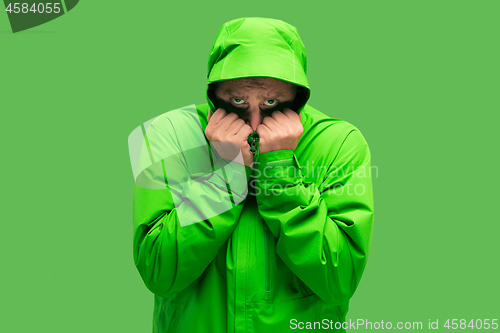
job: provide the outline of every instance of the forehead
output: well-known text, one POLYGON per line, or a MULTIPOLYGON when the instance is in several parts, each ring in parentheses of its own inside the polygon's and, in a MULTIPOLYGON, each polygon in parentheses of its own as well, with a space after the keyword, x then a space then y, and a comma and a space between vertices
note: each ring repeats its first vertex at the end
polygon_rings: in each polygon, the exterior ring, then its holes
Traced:
POLYGON ((260 78, 248 78, 229 80, 219 82, 217 90, 218 94, 223 96, 248 97, 248 93, 255 93, 263 97, 287 97, 294 94, 295 85, 281 80, 270 78, 258 77, 260 78))

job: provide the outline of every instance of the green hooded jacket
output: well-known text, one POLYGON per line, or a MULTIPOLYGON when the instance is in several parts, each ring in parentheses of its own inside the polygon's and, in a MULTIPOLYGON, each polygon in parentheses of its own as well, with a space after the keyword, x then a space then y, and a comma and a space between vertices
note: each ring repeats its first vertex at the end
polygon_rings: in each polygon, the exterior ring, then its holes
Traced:
MULTIPOLYGON (((307 104, 310 94, 306 73, 306 51, 295 27, 280 20, 250 17, 232 20, 222 26, 211 49, 208 65, 207 103, 169 111, 142 126, 143 141, 141 152, 141 166, 136 169, 133 197, 133 252, 135 264, 146 286, 154 295, 153 333, 230 332, 288 332, 292 329, 309 328, 345 331, 342 327, 350 300, 358 285, 367 262, 373 231, 373 204, 370 150, 358 128, 345 121, 331 118, 307 104), (259 154, 257 143, 254 168, 220 158, 204 134, 207 123, 208 108, 216 111, 213 82, 244 77, 271 77, 299 85, 292 109, 302 114, 303 133, 295 150, 279 150, 259 154)), ((248 139, 255 138, 255 131, 248 139)))

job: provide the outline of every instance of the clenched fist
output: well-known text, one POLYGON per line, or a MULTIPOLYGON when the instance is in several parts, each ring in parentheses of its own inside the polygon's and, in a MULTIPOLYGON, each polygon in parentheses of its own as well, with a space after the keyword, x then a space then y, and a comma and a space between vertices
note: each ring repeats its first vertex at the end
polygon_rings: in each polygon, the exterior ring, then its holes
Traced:
POLYGON ((256 131, 259 135, 259 153, 262 153, 279 150, 285 150, 289 149, 294 150, 297 146, 299 140, 303 133, 303 126, 301 123, 302 114, 299 115, 294 111, 286 107, 283 111, 274 111, 271 117, 265 117, 262 122, 257 128, 256 131))
POLYGON ((234 113, 228 113, 223 109, 219 107, 213 115, 210 109, 207 118, 208 125, 205 130, 205 134, 221 157, 227 160, 233 160, 247 166, 252 167, 254 162, 253 156, 250 152, 250 146, 247 140, 248 136, 253 133, 253 129, 234 113), (242 159, 236 159, 240 152, 241 149, 242 155, 242 159))

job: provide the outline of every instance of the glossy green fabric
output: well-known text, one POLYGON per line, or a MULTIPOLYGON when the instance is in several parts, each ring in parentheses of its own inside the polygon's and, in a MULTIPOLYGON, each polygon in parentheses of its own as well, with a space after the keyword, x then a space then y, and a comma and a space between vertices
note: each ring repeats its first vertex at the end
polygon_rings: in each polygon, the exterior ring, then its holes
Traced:
MULTIPOLYGON (((227 165, 225 176, 187 177, 187 186, 180 194, 185 210, 205 209, 221 202, 227 203, 228 211, 193 224, 181 227, 170 187, 154 188, 135 183, 133 195, 133 251, 135 264, 146 286, 154 295, 153 332, 163 333, 172 332, 291 332, 291 320, 306 322, 343 321, 348 310, 349 301, 358 286, 368 258, 373 228, 373 205, 370 151, 364 138, 356 127, 345 121, 331 118, 304 102, 299 109, 304 132, 295 151, 283 150, 257 154, 254 169, 243 167, 246 178, 239 178, 233 164, 222 163, 215 155, 212 171, 227 165)), ((261 76, 279 78, 304 87, 304 101, 309 98, 309 87, 306 77, 306 53, 295 28, 277 19, 246 18, 229 21, 221 28, 210 53, 208 70, 207 103, 195 106, 201 128, 194 128, 191 122, 167 112, 153 121, 155 132, 148 130, 148 138, 181 146, 192 137, 188 131, 205 131, 209 106, 214 108, 209 91, 209 83, 234 78, 261 76)), ((163 161, 156 176, 146 175, 152 182, 183 167, 188 159, 179 157, 179 163, 163 161)))

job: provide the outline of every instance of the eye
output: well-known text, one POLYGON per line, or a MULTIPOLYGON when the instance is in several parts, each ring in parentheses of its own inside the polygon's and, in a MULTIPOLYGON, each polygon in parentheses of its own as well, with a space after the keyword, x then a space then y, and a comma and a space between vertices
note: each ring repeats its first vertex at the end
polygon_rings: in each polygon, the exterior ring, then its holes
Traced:
POLYGON ((232 98, 233 102, 238 105, 243 104, 244 102, 244 100, 236 98, 232 98))
POLYGON ((277 101, 276 99, 269 99, 271 100, 266 100, 265 103, 266 106, 272 106, 276 105, 277 101), (268 103, 268 102, 272 102, 273 103, 268 103))

